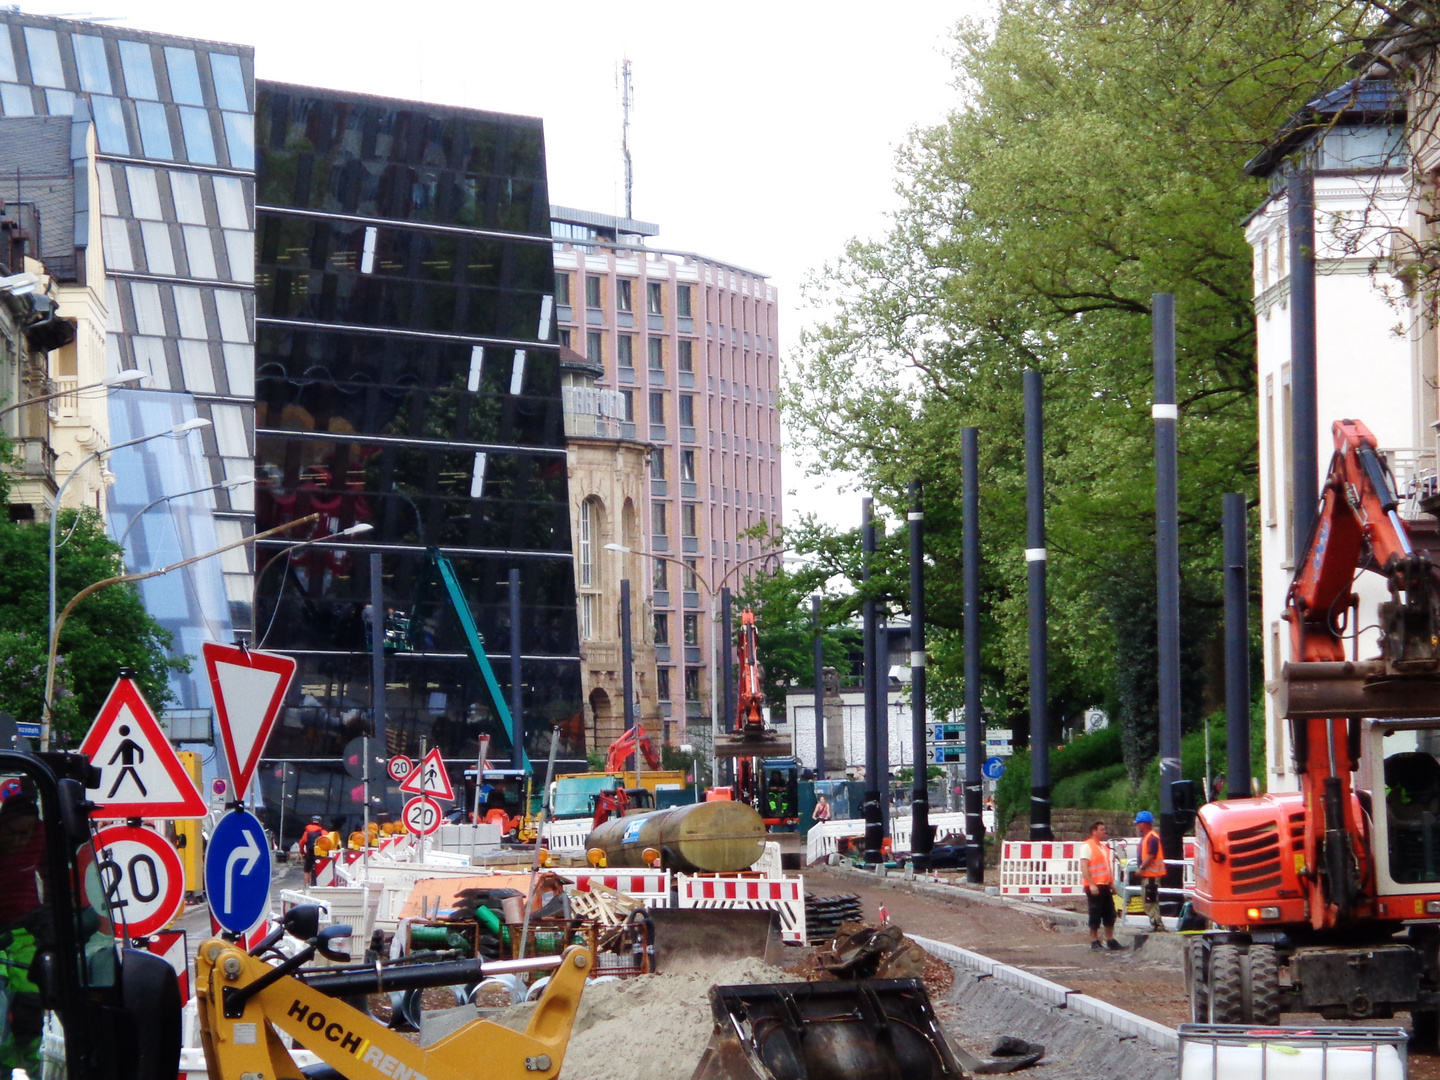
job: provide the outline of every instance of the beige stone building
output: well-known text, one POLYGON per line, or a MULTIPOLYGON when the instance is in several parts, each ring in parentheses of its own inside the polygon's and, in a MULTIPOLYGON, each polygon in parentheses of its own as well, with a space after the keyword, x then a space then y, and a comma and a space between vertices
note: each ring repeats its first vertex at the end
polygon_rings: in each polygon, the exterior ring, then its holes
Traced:
POLYGON ((655 743, 671 741, 671 724, 661 715, 653 613, 646 586, 650 572, 643 555, 606 550, 606 544, 617 544, 639 552, 645 548, 639 515, 645 505, 651 445, 623 435, 624 403, 620 393, 595 387, 602 368, 568 348, 562 348, 561 361, 569 486, 587 743, 591 752, 602 752, 624 729, 621 605, 622 580, 630 580, 635 715, 655 743))

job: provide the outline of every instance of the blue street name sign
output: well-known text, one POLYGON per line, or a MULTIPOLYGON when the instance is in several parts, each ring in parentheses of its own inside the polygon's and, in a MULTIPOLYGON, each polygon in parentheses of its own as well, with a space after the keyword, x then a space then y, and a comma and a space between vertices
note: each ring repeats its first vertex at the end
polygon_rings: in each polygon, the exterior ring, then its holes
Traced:
POLYGON ((1005 763, 1003 758, 997 756, 988 758, 984 763, 982 767, 982 773, 985 778, 994 781, 998 780, 1003 776, 1005 769, 1005 763))
POLYGON ((23 737, 37 739, 41 737, 42 731, 42 725, 38 723, 24 722, 17 722, 16 727, 19 734, 23 737))
POLYGON ((271 858, 268 844, 261 824, 255 816, 244 810, 232 810, 221 818, 211 837, 205 859, 205 887, 212 913, 221 926, 234 933, 245 933, 258 924, 268 909, 271 878, 271 858))

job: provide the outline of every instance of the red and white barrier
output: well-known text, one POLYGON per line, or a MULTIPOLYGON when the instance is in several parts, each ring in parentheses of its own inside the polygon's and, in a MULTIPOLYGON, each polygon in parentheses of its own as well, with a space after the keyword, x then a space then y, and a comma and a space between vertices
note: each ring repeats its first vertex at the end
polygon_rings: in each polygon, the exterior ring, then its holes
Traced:
POLYGON ((761 878, 717 876, 692 876, 681 874, 677 876, 677 907, 682 908, 705 908, 775 910, 780 914, 782 940, 802 944, 806 943, 806 915, 803 877, 761 878))
POLYGON ((573 883, 580 892, 589 892, 592 884, 600 884, 640 901, 647 907, 666 908, 670 907, 671 871, 613 870, 588 872, 563 870, 554 871, 562 879, 573 883))
POLYGON ((1000 895, 1029 896, 1057 896, 1084 895, 1081 862, 1085 856, 1084 841, 1031 842, 1027 841, 1004 841, 1000 866, 1000 895))

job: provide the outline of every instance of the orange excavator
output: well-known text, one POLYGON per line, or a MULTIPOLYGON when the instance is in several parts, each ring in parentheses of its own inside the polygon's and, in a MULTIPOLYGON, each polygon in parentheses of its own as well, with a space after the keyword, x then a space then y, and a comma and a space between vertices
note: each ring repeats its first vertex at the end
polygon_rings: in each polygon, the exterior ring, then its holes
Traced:
POLYGON ((730 732, 719 736, 716 741, 716 757, 736 759, 734 788, 713 788, 706 799, 728 798, 748 803, 763 811, 765 798, 763 759, 776 756, 782 748, 777 732, 766 725, 764 712, 763 671, 758 655, 758 635, 754 610, 747 608, 742 612, 736 644, 738 696, 736 715, 730 732))
POLYGON ((608 746, 605 767, 605 772, 623 772, 626 768, 626 763, 630 756, 637 753, 643 755, 647 767, 655 772, 662 768, 662 764, 642 724, 637 722, 630 728, 626 730, 608 746))
POLYGON ((1433 1043, 1440 1024, 1440 759, 1440 585, 1430 556, 1413 541, 1374 436, 1359 420, 1340 420, 1333 425, 1335 448, 1314 526, 1286 598, 1293 659, 1283 669, 1276 706, 1289 722, 1298 791, 1209 803, 1196 816, 1194 908, 1212 927, 1190 941, 1184 960, 1193 1018, 1198 1022, 1274 1024, 1283 1013, 1316 1012, 1329 1019, 1388 1018, 1398 1010, 1412 1013, 1416 1041, 1433 1043), (1367 570, 1385 578, 1390 596, 1378 609, 1380 656, 1359 660, 1359 599, 1351 588, 1367 570))

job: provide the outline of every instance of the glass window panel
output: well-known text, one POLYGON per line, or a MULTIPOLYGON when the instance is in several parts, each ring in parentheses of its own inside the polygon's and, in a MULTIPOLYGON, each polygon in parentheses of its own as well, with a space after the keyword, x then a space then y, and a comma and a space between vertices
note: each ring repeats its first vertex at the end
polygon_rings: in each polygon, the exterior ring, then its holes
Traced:
POLYGON ((96 126, 99 149, 105 153, 128 155, 130 151, 121 102, 116 98, 97 95, 91 97, 90 103, 96 126))
POLYGON ((158 100, 158 94, 151 48, 148 44, 134 41, 119 41, 119 47, 127 94, 131 97, 148 100, 158 100))
POLYGON ((132 271, 134 266, 127 224, 124 220, 112 217, 102 217, 102 248, 105 266, 109 269, 127 271, 132 271))
POLYGON ((149 102, 136 102, 136 109, 143 149, 145 156, 164 159, 174 159, 165 107, 159 103, 149 102))
POLYGON ((225 344, 223 349, 226 372, 231 396, 253 399, 255 390, 254 375, 254 352, 253 347, 246 345, 225 344))
POLYGON ((126 169, 127 184, 129 189, 132 215, 137 218, 159 220, 163 217, 158 191, 155 171, 151 169, 131 166, 126 169))
POLYGON ((250 224, 242 181, 236 177, 222 177, 218 176, 213 179, 215 195, 221 225, 228 229, 249 229, 250 224))
POLYGON ((64 88, 65 82, 56 33, 52 30, 26 26, 24 32, 31 70, 31 81, 38 86, 64 88))
POLYGON ((194 52, 188 49, 167 46, 164 50, 166 65, 169 76, 172 100, 179 104, 196 105, 204 105, 198 72, 198 68, 194 52))
POLYGON ((149 389, 170 390, 171 386, 163 339, 156 337, 135 336, 131 339, 137 368, 151 375, 152 380, 148 385, 149 389))
POLYGON ((73 114, 74 104, 74 96, 71 92, 64 90, 47 89, 45 92, 48 114, 54 116, 64 116, 73 114))
POLYGON ((122 309, 118 295, 118 287, 115 279, 107 277, 105 281, 106 331, 113 334, 120 333, 125 329, 122 309))
POLYGON ((226 230, 224 234, 231 279, 238 282, 254 282, 254 234, 247 230, 226 230))
POLYGON ((247 441, 243 413, 240 406, 217 404, 212 407, 212 417, 220 456, 232 458, 242 458, 251 456, 247 441))
POLYGON ((181 107, 179 111, 187 157, 190 162, 202 164, 216 164, 217 160, 208 111, 202 108, 181 107))
POLYGON ((218 289, 213 293, 215 301, 221 329, 221 336, 224 341, 249 344, 251 340, 242 294, 238 291, 227 289, 218 289))
POLYGON ((170 171, 168 175, 176 209, 176 218, 180 223, 205 225, 204 205, 202 201, 199 175, 194 173, 175 171, 170 171))
POLYGON ((221 109, 245 112, 249 110, 250 106, 247 96, 239 57, 231 54, 222 54, 210 53, 209 57, 217 102, 221 109))
MULTIPOLYGON (((0 103, 6 116, 28 116, 33 115, 33 98, 29 87, 5 83, 0 86, 0 103)), ((1 40, 5 35, 0 35, 1 40)))
POLYGON ((83 90, 110 95, 112 88, 103 38, 80 34, 72 34, 72 43, 81 86, 83 90))
POLYGON ((97 177, 100 195, 100 204, 102 214, 115 216, 119 214, 118 203, 115 187, 113 173, 110 165, 102 163, 97 166, 97 177))
MULTIPOLYGON (((253 513, 254 509, 253 495, 254 491, 254 484, 241 484, 228 489, 232 509, 240 512, 253 513)), ((224 466, 227 481, 254 479, 254 462, 252 457, 238 459, 225 459, 224 466)), ((248 592, 245 597, 247 603, 251 599, 248 592)), ((239 550, 243 561, 244 547, 239 550)), ((242 569, 248 570, 248 565, 242 569)))
POLYGON ((218 277, 211 237, 208 229, 197 226, 185 226, 183 230, 189 268, 190 276, 202 278, 214 278, 218 277))
MULTIPOLYGON (((182 372, 186 390, 197 393, 215 394, 214 372, 211 361, 208 343, 204 341, 188 340, 180 340, 179 345, 179 353, 182 372)), ((181 290, 177 289, 177 300, 181 290)), ((196 292, 198 298, 198 290, 188 290, 196 292)))
POLYGON ((180 336, 184 338, 199 339, 207 339, 208 335, 201 292, 199 288, 176 286, 173 291, 180 336))
POLYGON ((233 168, 242 169, 251 169, 255 168, 254 155, 254 119, 249 113, 224 112, 222 116, 229 150, 230 163, 233 168))
POLYGON ((8 24, 0 32, 0 80, 11 83, 17 83, 19 79, 13 53, 13 49, 8 24))
POLYGON ((164 318, 159 295, 159 285, 148 282, 131 282, 132 299, 136 315, 136 331, 140 334, 163 336, 166 332, 164 318))
POLYGON ((169 226, 163 222, 141 221, 142 238, 144 243, 148 273, 170 276, 177 274, 169 226))

